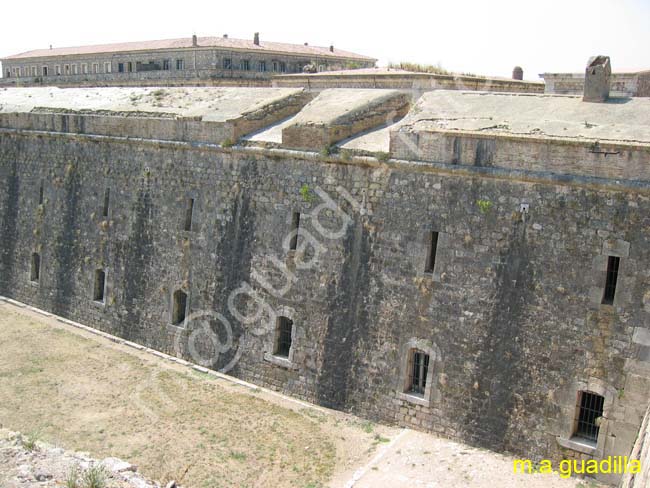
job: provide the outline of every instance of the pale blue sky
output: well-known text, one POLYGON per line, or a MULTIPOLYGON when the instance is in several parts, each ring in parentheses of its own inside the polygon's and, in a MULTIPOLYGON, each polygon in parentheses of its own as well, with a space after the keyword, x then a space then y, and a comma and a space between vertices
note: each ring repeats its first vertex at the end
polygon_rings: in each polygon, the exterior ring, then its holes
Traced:
POLYGON ((256 0, 208 1, 187 0, 183 2, 117 0, 97 2, 76 0, 46 1, 7 1, 0 8, 3 20, 0 32, 0 57, 32 49, 112 42, 210 35, 228 34, 232 37, 249 38, 258 30, 262 39, 328 46, 331 42, 338 47, 379 58, 380 64, 403 60, 444 65, 446 69, 492 75, 510 76, 513 65, 522 65, 527 79, 536 79, 538 73, 546 71, 582 71, 588 57, 594 54, 611 55, 614 70, 650 69, 650 0, 551 0, 536 2, 521 0, 471 1, 467 0, 370 2, 333 0, 319 2, 256 0))

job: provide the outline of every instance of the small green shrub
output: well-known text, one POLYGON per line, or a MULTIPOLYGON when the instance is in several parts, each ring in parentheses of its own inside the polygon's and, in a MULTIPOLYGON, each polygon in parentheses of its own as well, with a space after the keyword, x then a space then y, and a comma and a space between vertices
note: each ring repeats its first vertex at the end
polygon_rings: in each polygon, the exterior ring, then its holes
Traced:
POLYGON ((22 441, 23 447, 29 451, 33 451, 37 449, 37 443, 40 439, 40 431, 31 431, 22 441))
POLYGON ((81 478, 83 488, 105 488, 106 486, 107 473, 104 467, 100 464, 96 464, 88 469, 84 472, 81 478))
POLYGON ((79 488, 79 471, 77 465, 73 465, 67 473, 65 483, 66 488, 79 488))
POLYGON ((320 154, 321 156, 326 157, 332 155, 334 151, 334 148, 331 146, 326 146, 321 149, 320 154))
POLYGON ((234 146, 235 144, 235 142, 233 140, 229 139, 224 139, 226 140, 222 141, 221 146, 224 148, 229 148, 234 146))
POLYGON ((480 199, 476 201, 476 203, 483 214, 489 212, 492 206, 493 205, 491 201, 480 199))
POLYGON ((305 202, 312 203, 314 199, 314 196, 311 190, 307 184, 303 184, 299 191, 300 194, 305 202))

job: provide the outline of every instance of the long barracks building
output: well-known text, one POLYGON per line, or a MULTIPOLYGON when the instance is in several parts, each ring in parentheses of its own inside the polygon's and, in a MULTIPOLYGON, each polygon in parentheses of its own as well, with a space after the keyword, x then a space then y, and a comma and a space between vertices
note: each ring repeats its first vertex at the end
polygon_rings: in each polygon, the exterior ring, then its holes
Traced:
POLYGON ((376 59, 342 50, 334 46, 324 47, 263 41, 257 32, 250 41, 227 37, 197 37, 163 40, 33 50, 2 59, 3 84, 22 84, 38 82, 53 84, 88 82, 121 82, 155 80, 217 79, 256 80, 267 80, 274 74, 287 73, 314 72, 338 69, 374 67, 376 59))

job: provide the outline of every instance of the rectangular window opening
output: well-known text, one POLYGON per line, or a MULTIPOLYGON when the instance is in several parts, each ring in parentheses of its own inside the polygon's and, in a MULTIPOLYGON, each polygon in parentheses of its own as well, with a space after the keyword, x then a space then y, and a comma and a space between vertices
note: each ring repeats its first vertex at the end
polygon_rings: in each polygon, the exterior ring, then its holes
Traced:
POLYGON ((38 282, 40 278, 40 265, 41 263, 40 256, 37 252, 32 254, 31 265, 30 280, 33 282, 38 282))
POLYGON ((188 201, 186 210, 185 214, 184 229, 186 231, 191 231, 192 229, 193 212, 194 202, 194 198, 189 198, 188 201))
POLYGON ((579 409, 577 422, 574 437, 596 443, 598 438, 599 430, 603 414, 604 397, 593 393, 582 391, 579 396, 579 409))
POLYGON ((187 294, 181 290, 177 290, 173 296, 172 323, 174 325, 182 325, 185 320, 186 315, 187 301, 187 294))
POLYGON ((439 233, 435 231, 429 233, 429 244, 427 252, 427 256, 425 268, 425 273, 432 273, 434 272, 436 257, 438 241, 439 233))
POLYGON ((420 396, 424 396, 426 387, 427 377, 427 373, 429 365, 429 355, 419 350, 411 350, 410 373, 409 381, 407 387, 407 392, 420 396))
POLYGON ((276 335, 276 341, 274 351, 274 355, 280 357, 288 358, 292 343, 292 339, 293 321, 286 317, 281 317, 277 318, 276 335))
POLYGON ((95 273, 95 280, 93 297, 94 301, 100 302, 104 303, 105 291, 105 279, 106 275, 104 270, 98 269, 95 273))
POLYGON ((620 257, 610 256, 609 255, 606 276, 606 281, 605 288, 602 300, 602 304, 613 305, 616 289, 618 274, 619 267, 620 263, 620 257))
POLYGON ((104 217, 108 217, 109 215, 110 199, 110 188, 106 188, 105 190, 104 197, 102 215, 104 217))
POLYGON ((291 237, 289 248, 291 250, 295 250, 297 249, 300 220, 300 212, 294 212, 292 216, 291 237))

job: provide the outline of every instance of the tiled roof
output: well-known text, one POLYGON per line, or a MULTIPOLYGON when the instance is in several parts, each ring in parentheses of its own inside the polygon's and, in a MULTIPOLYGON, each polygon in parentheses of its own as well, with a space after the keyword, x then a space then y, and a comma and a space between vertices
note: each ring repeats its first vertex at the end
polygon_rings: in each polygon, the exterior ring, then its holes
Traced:
MULTIPOLYGON (((298 55, 356 59, 360 60, 375 61, 373 58, 334 48, 334 52, 330 51, 329 47, 324 47, 295 44, 262 41, 256 46, 252 40, 248 40, 220 37, 198 37, 198 47, 211 47, 238 50, 248 50, 261 52, 294 54, 298 55)), ((59 48, 34 50, 6 57, 6 60, 57 56, 88 55, 93 54, 159 50, 185 48, 193 48, 192 37, 188 38, 121 43, 59 48)))

